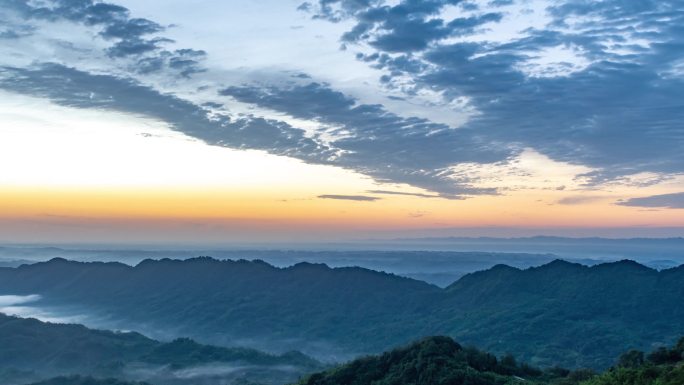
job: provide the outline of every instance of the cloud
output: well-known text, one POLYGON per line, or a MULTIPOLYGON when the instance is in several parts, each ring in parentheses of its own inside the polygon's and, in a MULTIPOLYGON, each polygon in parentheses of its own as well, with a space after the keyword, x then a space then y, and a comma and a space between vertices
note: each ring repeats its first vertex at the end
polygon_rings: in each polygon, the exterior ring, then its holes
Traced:
POLYGON ((319 195, 318 198, 323 199, 345 200, 354 201, 376 201, 381 199, 381 198, 369 196, 359 195, 346 195, 328 194, 323 195, 319 195))
POLYGON ((326 19, 335 22, 345 19, 355 19, 356 23, 352 29, 342 35, 341 40, 346 43, 353 43, 361 41, 366 41, 373 47, 386 52, 411 52, 424 50, 433 42, 449 37, 454 37, 468 35, 474 33, 477 28, 491 22, 501 21, 502 13, 492 12, 476 16, 457 18, 447 22, 437 16, 445 6, 457 4, 461 1, 448 0, 442 1, 402 1, 392 6, 373 1, 321 0, 315 8, 308 4, 300 10, 314 12, 314 18, 326 19))
MULTIPOLYGON (((497 189, 478 187, 476 178, 454 174, 454 165, 504 164, 527 148, 532 148, 554 160, 584 165, 596 170, 586 175, 592 184, 624 180, 624 176, 647 172, 663 175, 684 173, 684 87, 684 45, 679 37, 684 33, 684 13, 675 1, 631 3, 611 0, 589 5, 573 0, 550 3, 546 10, 546 26, 535 25, 505 39, 480 35, 489 28, 525 15, 516 3, 496 0, 473 9, 456 0, 398 1, 390 5, 378 0, 324 0, 299 7, 316 18, 335 22, 346 20, 352 27, 339 37, 342 43, 362 47, 357 59, 384 73, 379 81, 407 104, 423 92, 437 95, 433 104, 474 111, 470 120, 458 127, 391 112, 384 105, 363 103, 296 69, 287 73, 285 82, 219 86, 218 74, 204 77, 202 87, 222 87, 221 94, 195 102, 173 94, 175 82, 208 70, 202 66, 208 54, 204 50, 168 48, 172 41, 164 35, 168 27, 149 19, 135 18, 126 7, 90 0, 52 0, 33 2, 5 0, 0 11, 0 21, 10 20, 0 34, 13 41, 33 34, 42 24, 70 22, 89 28, 106 55, 117 64, 112 71, 76 68, 63 63, 38 63, 25 67, 5 66, 0 69, 0 88, 46 98, 56 103, 81 108, 102 108, 151 117, 168 123, 172 128, 211 144, 241 149, 257 149, 314 163, 341 167, 374 177, 376 181, 409 184, 455 200, 479 194, 497 194, 497 189), (226 97, 300 119, 316 122, 322 129, 312 134, 283 121, 251 115, 231 116, 226 97), (162 81, 150 76, 167 91, 161 92, 140 79, 163 72, 173 76, 162 81), (560 60, 546 54, 557 50, 576 56, 560 60)), ((176 95, 189 95, 185 89, 176 95)))
POLYGON ((0 12, 4 12, 9 20, 11 14, 22 21, 7 33, 12 36, 27 36, 37 28, 29 23, 36 22, 52 22, 67 21, 93 28, 104 41, 110 45, 104 49, 107 55, 115 59, 127 59, 132 61, 131 68, 141 73, 148 73, 164 70, 175 71, 185 78, 194 73, 203 72, 200 62, 206 54, 204 51, 188 49, 168 50, 163 47, 174 40, 159 35, 167 28, 149 19, 131 17, 130 12, 127 8, 114 4, 89 0, 72 1, 68 0, 49 0, 41 2, 30 2, 7 0, 2 3, 4 8, 0 12), (23 35, 17 35, 17 31, 24 31, 23 35))
POLYGON ((22 305, 25 304, 38 301, 42 298, 40 295, 33 294, 31 295, 0 295, 0 308, 10 306, 22 305))
POLYGON ((381 190, 368 190, 367 193, 378 194, 393 195, 410 196, 424 198, 439 198, 442 196, 437 195, 425 194, 421 193, 417 193, 401 192, 397 191, 381 190))
POLYGON ((53 63, 45 63, 28 68, 0 67, 0 88, 11 91, 45 98, 57 104, 76 108, 101 108, 154 118, 167 123, 174 129, 214 145, 264 150, 274 154, 290 156, 313 162, 323 163, 328 156, 328 149, 305 137, 304 131, 290 126, 284 123, 251 116, 234 119, 224 115, 210 114, 209 110, 173 95, 164 94, 150 87, 142 85, 131 79, 108 75, 97 75, 53 63))
POLYGON ((467 38, 487 24, 510 22, 520 29, 521 17, 530 11, 509 2, 492 2, 477 9, 463 9, 454 17, 442 12, 444 8, 458 2, 444 1, 418 2, 403 0, 392 6, 379 2, 358 2, 322 0, 312 10, 318 18, 333 20, 349 19, 356 24, 339 38, 346 44, 357 43, 375 48, 375 52, 358 54, 357 58, 386 73, 380 79, 386 86, 405 93, 409 98, 424 90, 441 93, 444 105, 463 99, 478 113, 459 130, 491 143, 507 143, 513 148, 530 147, 555 160, 588 166, 597 170, 587 175, 591 184, 597 184, 642 172, 666 174, 684 173, 684 76, 681 65, 684 60, 684 44, 680 41, 684 30, 684 11, 678 1, 648 1, 635 4, 622 0, 611 0, 594 3, 571 0, 551 3, 542 11, 549 20, 542 28, 537 23, 542 15, 538 13, 524 32, 500 40, 495 36, 467 38), (389 44, 395 37, 406 42, 405 46, 389 44), (465 36, 456 41, 442 39, 446 36, 465 36), (569 55, 566 60, 554 57, 559 52, 569 55), (417 41, 402 38, 414 33, 417 41))
POLYGON ((282 112, 300 119, 314 120, 330 127, 325 133, 333 137, 331 144, 340 151, 333 164, 357 170, 378 180, 404 183, 440 193, 443 197, 459 198, 463 195, 494 194, 497 190, 472 187, 467 180, 457 181, 449 169, 454 164, 462 162, 493 163, 507 159, 512 153, 507 147, 498 148, 496 143, 483 141, 477 134, 461 130, 455 130, 449 126, 414 117, 402 117, 389 112, 381 105, 362 104, 322 83, 311 83, 276 86, 246 85, 229 87, 220 91, 221 95, 230 96, 239 101, 282 112))
POLYGON ((657 195, 645 197, 633 198, 623 201, 617 203, 617 205, 638 207, 659 208, 684 209, 684 191, 679 193, 676 193, 657 195))
POLYGON ((250 116, 233 119, 226 115, 216 114, 204 107, 170 94, 163 94, 151 87, 142 85, 132 79, 109 75, 94 74, 53 63, 43 63, 26 68, 0 67, 0 88, 14 92, 46 98, 57 104, 81 108, 101 108, 154 118, 167 123, 174 129, 204 141, 209 144, 241 149, 260 149, 273 154, 293 157, 312 163, 340 166, 371 176, 382 182, 406 183, 438 192, 444 197, 454 199, 467 195, 495 193, 494 189, 479 189, 468 185, 468 180, 457 181, 451 178, 448 166, 460 160, 498 161, 507 152, 497 153, 482 143, 474 142, 471 137, 462 135, 446 126, 417 118, 403 118, 388 112, 378 105, 357 105, 356 101, 317 83, 288 89, 263 89, 252 87, 234 87, 222 91, 222 95, 230 95, 239 100, 290 113, 294 116, 339 126, 332 133, 346 131, 350 134, 326 143, 306 136, 304 131, 283 122, 250 116))
POLYGON ((572 196, 561 198, 557 203, 563 205, 576 205, 589 204, 602 201, 608 199, 604 196, 582 195, 572 196))

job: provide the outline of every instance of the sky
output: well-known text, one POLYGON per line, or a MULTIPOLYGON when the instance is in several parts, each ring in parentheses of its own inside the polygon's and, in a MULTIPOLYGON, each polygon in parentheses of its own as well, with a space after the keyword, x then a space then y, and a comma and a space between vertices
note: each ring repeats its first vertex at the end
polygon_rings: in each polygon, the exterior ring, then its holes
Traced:
POLYGON ((330 0, 190 1, 0 0, 0 242, 229 243, 233 242, 332 241, 381 237, 445 235, 611 235, 684 236, 684 3, 678 0, 481 0, 330 0))

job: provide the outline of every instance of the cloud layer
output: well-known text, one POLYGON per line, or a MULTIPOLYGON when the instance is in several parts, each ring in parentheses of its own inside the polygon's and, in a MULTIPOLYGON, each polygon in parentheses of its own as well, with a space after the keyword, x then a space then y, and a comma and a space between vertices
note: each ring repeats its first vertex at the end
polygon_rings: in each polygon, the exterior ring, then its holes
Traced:
MULTIPOLYGON (((365 102, 301 71, 294 78, 291 71, 273 71, 272 79, 237 83, 221 77, 222 72, 205 64, 210 52, 192 47, 180 47, 166 35, 170 27, 135 15, 123 6, 90 0, 49 0, 38 2, 0 0, 0 43, 28 45, 42 28, 75 25, 91 32, 93 44, 108 62, 88 69, 82 56, 76 61, 26 55, 31 64, 0 60, 0 89, 44 98, 71 107, 109 109, 161 120, 174 129, 217 146, 262 150, 312 163, 340 166, 371 176, 380 182, 410 184, 449 198, 498 193, 496 189, 479 187, 476 180, 456 173, 455 166, 505 164, 529 147, 554 160, 591 167, 588 182, 597 184, 648 171, 663 176, 684 173, 684 31, 684 7, 678 0, 630 2, 626 0, 542 2, 430 0, 426 1, 404 0, 390 4, 380 0, 323 0, 298 7, 317 20, 349 23, 352 27, 338 37, 344 48, 362 62, 383 74, 376 81, 395 100, 417 101, 426 94, 434 96, 431 102, 421 104, 427 117, 432 106, 457 110, 470 117, 466 124, 444 124, 391 109, 388 105, 365 102), (231 102, 258 107, 259 112, 239 114, 231 110, 231 102), (211 89, 210 97, 194 98, 186 90, 190 87, 211 89), (295 122, 313 122, 318 129, 306 131, 295 122)), ((41 40, 42 45, 76 45, 75 41, 54 39, 41 40)))
POLYGON ((680 193, 664 194, 645 197, 633 198, 617 203, 620 205, 638 207, 661 208, 684 209, 684 192, 680 192, 680 193))
POLYGON ((466 36, 504 22, 507 18, 534 12, 512 2, 492 2, 483 7, 470 2, 448 1, 419 2, 404 0, 392 6, 381 2, 357 2, 322 0, 314 8, 315 17, 334 21, 350 18, 356 25, 341 37, 342 41, 372 48, 372 52, 358 55, 359 59, 388 73, 381 79, 390 87, 400 87, 407 95, 425 89, 442 92, 446 103, 463 96, 480 113, 460 129, 480 134, 484 141, 508 143, 533 148, 556 160, 585 165, 598 169, 593 175, 596 182, 639 172, 680 173, 684 171, 684 73, 681 66, 684 61, 684 7, 679 1, 644 1, 636 3, 620 0, 589 2, 572 0, 545 4, 542 17, 548 18, 543 28, 529 28, 519 35, 503 38, 490 35, 490 40, 470 39, 466 36), (565 61, 543 55, 552 50, 571 51, 575 57, 565 61), (448 19, 440 12, 449 7, 457 7, 464 16, 448 19), (542 70, 533 71, 534 61, 542 62, 542 70))

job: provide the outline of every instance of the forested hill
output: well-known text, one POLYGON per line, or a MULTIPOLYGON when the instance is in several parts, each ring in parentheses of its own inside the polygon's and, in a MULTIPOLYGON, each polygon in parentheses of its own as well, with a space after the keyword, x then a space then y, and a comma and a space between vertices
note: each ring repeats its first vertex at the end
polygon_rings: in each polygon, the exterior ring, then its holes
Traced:
POLYGON ((684 333, 684 267, 657 271, 627 260, 588 267, 561 261, 523 270, 501 265, 465 276, 445 289, 414 280, 360 268, 330 268, 321 264, 301 263, 288 268, 277 268, 260 261, 218 261, 208 257, 188 260, 147 260, 133 267, 116 263, 79 263, 61 259, 17 268, 0 268, 0 294, 40 294, 44 299, 35 305, 78 306, 117 317, 121 328, 137 330, 158 330, 220 344, 242 343, 254 347, 284 350, 300 349, 327 359, 344 360, 363 353, 374 353, 429 335, 447 335, 497 354, 512 353, 533 365, 607 368, 621 352, 633 348, 647 350, 658 344, 669 344, 684 333))
POLYGON ((261 261, 232 260, 220 261, 208 257, 186 260, 146 260, 133 267, 118 263, 85 263, 56 259, 43 263, 0 269, 0 294, 41 294, 45 305, 81 305, 96 312, 114 314, 124 320, 119 328, 149 332, 170 330, 179 335, 195 337, 202 341, 230 344, 241 340, 256 348, 282 350, 306 350, 340 362, 359 353, 382 350, 398 342, 409 341, 422 334, 428 324, 424 316, 432 311, 432 307, 445 292, 440 288, 420 281, 360 268, 330 268, 322 264, 300 263, 287 268, 277 268, 261 261))
POLYGON ((448 337, 429 337, 405 347, 392 350, 377 356, 364 357, 324 372, 316 373, 302 380, 298 385, 341 385, 354 384, 403 385, 407 384, 420 385, 451 384, 502 385, 524 384, 535 385, 550 384, 567 385, 579 383, 580 380, 590 378, 591 372, 584 371, 572 372, 561 369, 551 369, 546 372, 523 363, 518 363, 514 357, 509 355, 499 359, 495 355, 470 347, 465 348, 448 337))
POLYGON ((623 353, 616 361, 616 365, 600 374, 590 369, 569 370, 558 367, 552 367, 542 370, 518 361, 511 355, 499 357, 472 347, 464 347, 447 337, 429 337, 405 347, 395 349, 376 356, 367 356, 328 370, 310 375, 298 383, 298 385, 346 385, 353 384, 402 385, 406 384, 421 385, 450 384, 496 385, 684 385, 684 338, 671 348, 660 347, 649 354, 634 350, 623 353))
POLYGON ((681 338, 676 345, 670 348, 660 347, 648 354, 637 350, 632 350, 624 353, 620 358, 616 366, 583 384, 585 385, 684 385, 684 338, 681 338))
POLYGON ((448 298, 434 316, 441 322, 439 329, 464 341, 494 352, 515 351, 523 360, 544 366, 562 364, 571 367, 584 367, 604 368, 613 364, 616 357, 625 350, 636 347, 647 350, 654 346, 669 344, 684 334, 684 315, 684 266, 659 272, 632 261, 622 261, 589 267, 558 260, 539 267, 521 270, 505 266, 497 266, 489 270, 467 275, 447 288, 448 298))
POLYGON ((31 380, 73 373, 118 377, 147 377, 159 381, 165 379, 166 383, 172 380, 174 384, 194 384, 193 378, 183 383, 176 378, 175 372, 208 365, 230 367, 251 367, 252 373, 243 370, 240 374, 247 378, 266 380, 271 376, 280 379, 295 379, 300 375, 323 367, 319 362, 296 352, 279 355, 273 355, 250 349, 219 347, 199 344, 189 339, 177 339, 171 342, 163 343, 132 332, 124 333, 89 329, 81 325, 44 323, 34 319, 17 318, 0 314, 0 383, 7 384, 25 383, 31 380))

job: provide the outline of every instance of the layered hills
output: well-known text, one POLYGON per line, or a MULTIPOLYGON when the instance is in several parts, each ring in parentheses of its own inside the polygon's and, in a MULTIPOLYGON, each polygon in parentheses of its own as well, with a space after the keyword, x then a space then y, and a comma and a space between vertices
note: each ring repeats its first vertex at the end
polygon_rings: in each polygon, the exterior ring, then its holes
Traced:
POLYGON ((611 366, 622 351, 634 348, 648 350, 654 346, 671 343, 684 333, 684 305, 680 299, 684 296, 684 266, 658 271, 630 261, 601 264, 590 267, 561 261, 523 270, 502 265, 465 276, 444 289, 419 281, 360 268, 330 268, 321 264, 300 263, 287 268, 277 268, 261 261, 221 261, 205 257, 188 260, 146 260, 135 266, 113 263, 81 263, 61 259, 13 268, 0 268, 0 295, 40 295, 42 299, 33 305, 60 309, 78 307, 116 323, 116 328, 196 338, 199 342, 228 345, 237 344, 273 351, 300 350, 324 359, 338 362, 366 353, 376 353, 428 335, 448 335, 465 344, 473 344, 496 354, 511 353, 532 365, 605 368, 611 366))
MULTIPOLYGON (((261 383, 281 383, 287 379, 294 380, 303 374, 323 367, 320 363, 298 352, 292 352, 281 355, 273 355, 246 348, 232 348, 203 345, 186 338, 177 339, 170 342, 160 342, 134 332, 118 332, 89 329, 81 325, 45 323, 34 319, 24 319, 0 314, 0 384, 22 384, 31 381, 61 375, 80 374, 123 378, 133 380, 149 380, 157 383, 185 385, 203 383, 209 379, 226 383, 236 380, 257 380, 261 383)), ((79 378, 87 383, 88 379, 79 378)))

